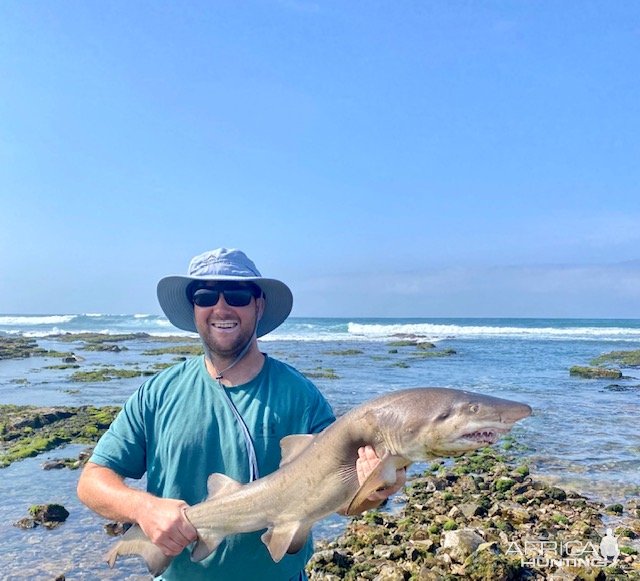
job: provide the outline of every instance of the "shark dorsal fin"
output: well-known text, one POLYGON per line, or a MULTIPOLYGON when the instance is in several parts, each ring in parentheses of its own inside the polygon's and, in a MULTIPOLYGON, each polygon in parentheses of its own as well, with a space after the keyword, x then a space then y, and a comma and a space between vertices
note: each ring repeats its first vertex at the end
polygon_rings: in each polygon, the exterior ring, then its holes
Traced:
POLYGON ((219 497, 233 492, 241 488, 242 484, 231 478, 221 473, 213 473, 208 477, 207 484, 208 494, 207 499, 209 500, 215 497, 219 497))
POLYGON ((280 467, 290 462, 299 455, 302 451, 306 449, 317 436, 314 434, 297 434, 286 436, 280 440, 281 454, 281 458, 280 467))
POLYGON ((378 505, 381 501, 371 501, 367 498, 375 492, 380 489, 388 487, 395 483, 397 478, 396 471, 400 457, 392 455, 387 451, 382 456, 379 463, 369 475, 365 481, 360 487, 346 509, 345 514, 350 516, 355 515, 378 505))

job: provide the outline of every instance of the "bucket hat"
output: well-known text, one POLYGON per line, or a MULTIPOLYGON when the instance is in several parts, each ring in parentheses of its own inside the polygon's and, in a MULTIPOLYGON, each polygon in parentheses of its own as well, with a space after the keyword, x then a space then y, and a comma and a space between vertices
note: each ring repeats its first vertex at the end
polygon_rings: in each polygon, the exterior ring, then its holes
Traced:
POLYGON ((190 332, 197 332, 194 320, 194 307, 187 294, 187 287, 194 281, 235 281, 250 282, 261 288, 265 299, 265 307, 263 315, 257 326, 257 336, 260 337, 275 329, 285 321, 292 309, 293 299, 291 291, 287 285, 276 279, 262 277, 255 265, 242 251, 236 249, 218 248, 196 256, 190 262, 187 275, 172 275, 161 278, 157 286, 157 294, 160 305, 165 315, 174 326, 190 332))

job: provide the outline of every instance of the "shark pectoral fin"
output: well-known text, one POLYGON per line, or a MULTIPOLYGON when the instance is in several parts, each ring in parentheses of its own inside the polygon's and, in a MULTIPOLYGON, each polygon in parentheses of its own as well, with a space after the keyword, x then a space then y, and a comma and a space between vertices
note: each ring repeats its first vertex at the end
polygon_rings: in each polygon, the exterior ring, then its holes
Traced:
POLYGON ((213 473, 208 477, 207 484, 208 495, 207 498, 209 500, 213 498, 229 494, 241 488, 242 484, 231 478, 221 473, 213 473))
POLYGON ((191 561, 198 562, 209 556, 219 545, 226 536, 215 533, 207 529, 198 529, 198 540, 191 554, 191 561))
POLYGON ((369 475, 365 481, 360 487, 344 513, 349 516, 355 515, 378 505, 380 501, 372 501, 368 500, 369 496, 378 490, 393 485, 396 481, 396 461, 397 457, 385 452, 380 462, 369 475))
POLYGON ((139 555, 144 559, 150 573, 155 576, 160 575, 169 565, 173 558, 164 555, 160 549, 148 539, 139 526, 135 525, 124 534, 122 538, 107 554, 106 559, 110 567, 113 568, 118 556, 133 555, 139 555))
POLYGON ((287 436, 286 436, 280 440, 281 458, 280 467, 292 461, 296 457, 305 449, 306 449, 317 436, 314 434, 296 434, 287 436))
MULTIPOLYGON (((298 534, 300 530, 300 522, 293 522, 269 528, 261 537, 261 539, 268 549, 274 562, 279 562, 288 550, 290 546, 295 545, 292 549, 294 552, 302 546, 298 534)), ((304 537, 306 540, 306 533, 304 537)))

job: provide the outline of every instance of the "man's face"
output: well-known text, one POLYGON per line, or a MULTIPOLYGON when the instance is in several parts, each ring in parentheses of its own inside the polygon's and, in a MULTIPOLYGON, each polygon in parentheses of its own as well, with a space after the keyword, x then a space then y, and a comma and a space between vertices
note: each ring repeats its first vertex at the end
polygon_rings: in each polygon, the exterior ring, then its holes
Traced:
POLYGON ((257 293, 247 296, 248 292, 256 286, 247 283, 227 282, 205 284, 194 294, 194 319, 197 330, 204 344, 208 354, 225 359, 234 359, 253 338, 257 321, 261 318, 264 308, 264 299, 254 297, 257 293), (228 303, 241 304, 248 300, 247 304, 243 306, 233 306, 228 303), (208 305, 218 299, 213 306, 208 305), (209 291, 223 291, 217 293, 209 291))

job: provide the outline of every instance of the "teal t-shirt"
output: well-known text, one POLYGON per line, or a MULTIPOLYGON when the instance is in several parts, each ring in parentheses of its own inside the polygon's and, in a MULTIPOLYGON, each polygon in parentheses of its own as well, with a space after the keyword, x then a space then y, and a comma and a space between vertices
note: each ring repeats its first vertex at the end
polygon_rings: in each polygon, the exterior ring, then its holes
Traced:
MULTIPOLYGON (((200 356, 165 370, 144 383, 129 399, 108 430, 98 442, 90 461, 109 468, 125 477, 138 479, 147 473, 147 490, 158 497, 181 499, 192 505, 201 502, 207 497, 207 477, 216 471, 242 482, 249 481, 249 465, 242 432, 220 386, 207 372, 204 357, 200 356)), ((263 368, 252 381, 226 390, 245 422, 253 439, 260 475, 264 476, 278 469, 281 455, 279 442, 284 436, 297 433, 318 433, 336 419, 329 405, 314 384, 289 365, 266 356, 263 368)), ((311 537, 298 553, 286 556, 278 563, 274 563, 260 538, 263 531, 227 537, 214 553, 201 562, 192 563, 188 549, 175 559, 161 578, 168 580, 224 579, 229 580, 289 580, 303 569, 313 550, 311 537)))

